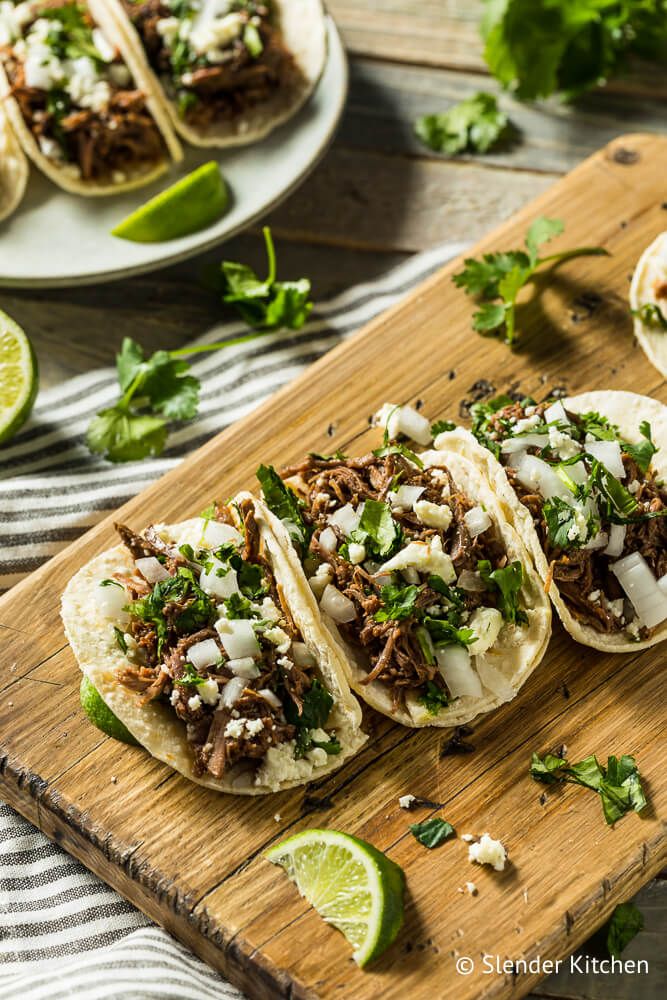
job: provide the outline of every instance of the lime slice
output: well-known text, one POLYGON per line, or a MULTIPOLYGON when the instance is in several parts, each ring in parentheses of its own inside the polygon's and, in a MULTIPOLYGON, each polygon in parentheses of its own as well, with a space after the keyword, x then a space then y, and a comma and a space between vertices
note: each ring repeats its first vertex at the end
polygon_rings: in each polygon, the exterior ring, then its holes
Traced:
POLYGON ((138 742, 124 725, 105 703, 96 689, 84 674, 80 686, 80 699, 81 705, 87 717, 91 723, 108 736, 128 744, 138 746, 138 742))
POLYGON ((198 231, 210 225, 223 215, 228 205, 228 189, 217 162, 209 161, 157 195, 124 219, 112 231, 112 235, 135 242, 147 243, 167 241, 198 231))
POLYGON ((33 348, 23 330, 5 313, 0 312, 0 443, 9 440, 26 421, 32 409, 38 389, 39 382, 37 361, 33 348))
POLYGON ((299 891, 326 921, 341 931, 354 948, 353 958, 362 968, 381 955, 395 939, 402 924, 405 877, 401 868, 369 843, 347 834, 331 830, 311 829, 303 831, 271 848, 265 856, 271 862, 282 866, 299 891))

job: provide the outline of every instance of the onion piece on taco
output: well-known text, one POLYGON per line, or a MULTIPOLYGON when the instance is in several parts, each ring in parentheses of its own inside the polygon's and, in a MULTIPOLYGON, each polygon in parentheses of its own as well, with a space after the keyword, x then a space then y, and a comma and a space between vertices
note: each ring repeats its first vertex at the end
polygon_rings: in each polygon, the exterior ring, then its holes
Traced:
POLYGON ((438 436, 436 446, 457 449, 485 469, 487 477, 512 522, 528 546, 565 628, 578 642, 609 652, 624 652, 655 645, 667 637, 667 492, 664 482, 667 471, 667 407, 655 400, 628 391, 596 391, 539 404, 529 399, 518 401, 503 397, 473 406, 473 433, 459 429, 438 436))
POLYGON ((663 375, 667 375, 667 232, 662 232, 643 253, 635 269, 630 288, 630 303, 634 318, 634 330, 636 338, 650 361, 663 375))
POLYGON ((216 508, 213 518, 197 518, 174 525, 153 525, 140 535, 119 524, 122 544, 96 557, 71 580, 63 596, 62 613, 66 634, 81 668, 111 710, 146 750, 195 782, 219 791, 255 796, 316 780, 336 769, 366 742, 361 727, 361 710, 348 687, 338 651, 330 646, 313 610, 295 586, 290 567, 267 522, 263 505, 246 493, 216 508))
POLYGON ((134 0, 106 0, 137 53, 141 53, 151 68, 155 86, 165 97, 175 129, 190 143, 201 146, 227 146, 247 144, 259 140, 296 113, 315 88, 326 62, 326 27, 321 0, 134 0))
POLYGON ((165 109, 148 78, 148 72, 125 39, 105 0, 27 0, 16 5, 4 0, 0 10, 0 94, 14 130, 26 154, 51 180, 69 192, 86 195, 109 195, 148 184, 167 170, 171 162, 182 159, 182 152, 165 109))
POLYGON ((406 726, 455 726, 513 699, 544 654, 550 637, 551 609, 527 550, 508 520, 480 469, 457 453, 439 449, 417 455, 406 447, 389 445, 360 458, 311 456, 280 474, 265 466, 258 469, 264 500, 274 514, 276 535, 280 538, 302 589, 317 596, 322 617, 335 642, 345 650, 352 689, 373 707, 406 726))
POLYGON ((0 221, 10 216, 19 205, 24 195, 29 173, 27 160, 6 116, 2 102, 0 100, 0 221))

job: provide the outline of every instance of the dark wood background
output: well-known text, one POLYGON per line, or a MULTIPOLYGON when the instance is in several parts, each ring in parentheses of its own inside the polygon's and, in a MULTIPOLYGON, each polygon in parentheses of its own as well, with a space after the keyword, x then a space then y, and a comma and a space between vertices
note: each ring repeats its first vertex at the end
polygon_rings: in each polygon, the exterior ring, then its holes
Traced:
MULTIPOLYGON (((281 277, 310 276, 318 300, 358 282, 369 280, 411 254, 446 241, 474 241, 552 183, 560 175, 621 132, 664 132, 667 119, 667 74, 640 67, 570 108, 555 100, 522 106, 503 94, 499 101, 520 133, 513 145, 483 157, 443 158, 424 148, 412 134, 416 116, 440 110, 480 89, 498 92, 495 82, 486 75, 477 28, 482 2, 469 0, 330 0, 328 5, 339 24, 350 55, 350 96, 340 130, 331 150, 307 182, 267 219, 277 240, 281 277)), ((3 292, 1 305, 27 329, 38 353, 43 386, 54 385, 71 376, 111 362, 123 335, 133 336, 150 349, 183 345, 222 316, 215 296, 202 289, 201 276, 223 256, 220 250, 155 274, 85 289, 3 292)), ((651 958, 651 976, 631 979, 552 978, 540 987, 540 995, 643 1000, 666 995, 667 963, 659 943, 667 928, 666 883, 658 881, 645 891, 643 907, 649 928, 637 945, 637 956, 651 958)), ((224 256, 262 266, 262 251, 257 229, 226 244, 224 256)))

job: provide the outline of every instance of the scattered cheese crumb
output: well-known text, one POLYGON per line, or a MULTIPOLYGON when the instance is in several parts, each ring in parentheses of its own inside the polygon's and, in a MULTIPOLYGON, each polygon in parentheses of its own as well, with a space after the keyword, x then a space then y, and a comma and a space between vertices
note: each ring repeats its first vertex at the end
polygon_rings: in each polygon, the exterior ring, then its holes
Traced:
POLYGON ((110 780, 112 784, 117 784, 118 780, 117 776, 113 775, 110 780))
POLYGON ((197 711, 201 706, 202 702, 200 697, 197 693, 188 699, 188 708, 192 711, 197 711))
POLYGON ((465 883, 466 889, 471 896, 476 896, 478 891, 476 884, 469 881, 465 883))
POLYGON ((489 864, 497 871, 504 870, 507 857, 507 853, 503 844, 499 841, 492 838, 488 833, 484 833, 478 843, 472 843, 469 848, 468 857, 470 862, 476 862, 479 864, 489 864))
POLYGON ((276 813, 273 818, 274 818, 274 821, 278 823, 281 821, 281 815, 280 813, 276 813))
POLYGON ((524 903, 528 904, 528 890, 526 887, 523 891, 523 895, 524 903))
POLYGON ((416 799, 415 795, 409 794, 402 796, 400 796, 398 800, 400 808, 408 810, 411 808, 412 804, 416 799))
POLYGON ((470 843, 474 841, 475 837, 471 834, 466 833, 466 834, 461 835, 460 839, 466 842, 470 843))

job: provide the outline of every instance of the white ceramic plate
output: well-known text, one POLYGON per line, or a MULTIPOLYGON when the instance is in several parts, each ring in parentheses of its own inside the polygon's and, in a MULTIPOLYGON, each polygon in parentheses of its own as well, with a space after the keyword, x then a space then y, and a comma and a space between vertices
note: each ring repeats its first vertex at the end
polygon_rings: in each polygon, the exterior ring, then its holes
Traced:
POLYGON ((343 46, 332 19, 327 19, 329 55, 322 79, 306 105, 294 118, 257 144, 230 150, 197 150, 187 147, 183 164, 144 189, 109 198, 82 198, 65 193, 33 168, 26 197, 17 212, 0 227, 0 286, 47 287, 96 283, 148 271, 181 260, 222 242, 264 215, 294 189, 313 168, 329 145, 342 112, 347 90, 347 67, 343 46), (127 214, 181 176, 213 158, 218 160, 231 192, 230 208, 221 220, 201 232, 164 243, 136 244, 110 236, 111 229, 127 214))

